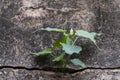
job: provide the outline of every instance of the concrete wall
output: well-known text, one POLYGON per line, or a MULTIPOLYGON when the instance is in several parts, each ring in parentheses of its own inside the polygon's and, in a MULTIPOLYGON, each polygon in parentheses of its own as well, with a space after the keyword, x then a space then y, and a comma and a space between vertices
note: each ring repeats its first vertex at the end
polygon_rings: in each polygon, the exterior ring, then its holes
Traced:
POLYGON ((1 80, 56 80, 60 80, 57 78, 59 78, 63 80, 69 79, 74 80, 118 80, 120 79, 119 75, 120 73, 119 69, 120 65, 120 24, 120 1, 118 0, 0 0, 0 55, 0 68, 1 68, 0 72, 0 76, 1 80), (78 29, 82 29, 90 31, 100 32, 104 34, 103 35, 97 39, 98 46, 100 47, 100 51, 92 44, 86 41, 88 43, 83 43, 84 50, 79 57, 80 59, 84 61, 88 68, 76 71, 76 73, 63 75, 62 73, 54 72, 50 72, 55 70, 54 69, 54 65, 53 63, 52 65, 48 57, 48 61, 43 61, 30 54, 36 52, 37 52, 44 48, 48 46, 52 46, 50 44, 56 39, 52 37, 58 37, 59 35, 60 34, 55 35, 51 33, 43 32, 38 31, 37 33, 33 33, 34 30, 43 27, 54 27, 70 29, 71 28, 78 29), (48 70, 42 68, 49 67, 47 66, 51 67, 47 72, 42 70, 48 70), (87 47, 90 46, 89 48, 87 47))

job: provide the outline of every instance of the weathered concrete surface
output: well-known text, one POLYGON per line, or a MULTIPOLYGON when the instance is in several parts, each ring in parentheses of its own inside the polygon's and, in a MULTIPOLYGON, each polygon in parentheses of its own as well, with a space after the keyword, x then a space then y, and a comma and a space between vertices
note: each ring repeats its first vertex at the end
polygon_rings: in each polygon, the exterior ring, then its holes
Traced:
MULTIPOLYGON (((97 25, 95 27, 95 31, 102 32, 103 34, 104 35, 100 38, 98 44, 99 42, 99 48, 100 46, 101 50, 102 51, 96 50, 94 55, 91 54, 93 58, 92 58, 86 63, 91 63, 94 62, 94 67, 100 67, 98 66, 105 67, 120 67, 120 34, 119 36, 120 32, 120 22, 119 24, 120 18, 120 4, 118 2, 119 0, 114 1, 114 0, 105 1, 103 0, 99 0, 99 9, 96 11, 98 11, 96 16, 97 20, 97 25)), ((92 64, 88 64, 90 65, 92 64)))
POLYGON ((62 28, 66 26, 66 27, 70 27, 79 28, 81 27, 85 29, 90 29, 91 26, 92 28, 91 22, 91 18, 95 17, 94 16, 94 13, 90 11, 88 5, 87 7, 86 1, 80 0, 75 1, 73 0, 68 0, 70 1, 64 0, 59 1, 53 0, 35 0, 37 1, 33 0, 3 0, 3 5, 1 11, 2 12, 1 16, 7 18, 11 20, 16 24, 22 27, 24 27, 23 26, 27 28, 28 27, 32 27, 30 28, 37 27, 49 26, 56 27, 62 27, 62 28), (68 24, 70 25, 67 25, 68 24))
MULTIPOLYGON (((50 33, 42 32, 33 33, 35 27, 44 27, 50 26, 55 27, 68 28, 73 27, 79 29, 77 28, 81 28, 89 30, 93 30, 92 24, 91 21, 95 19, 91 19, 94 17, 94 13, 91 11, 89 9, 86 2, 81 0, 80 1, 76 1, 74 2, 74 0, 68 1, 62 0, 64 1, 39 1, 43 4, 45 4, 46 5, 41 5, 34 1, 33 2, 25 0, 20 0, 22 1, 16 0, 12 0, 6 1, 8 0, 4 0, 2 1, 3 5, 1 9, 1 14, 0 21, 1 35, 0 33, 1 41, 1 50, 0 52, 2 56, 1 57, 1 66, 18 66, 31 67, 29 68, 36 67, 41 67, 45 66, 42 64, 45 63, 42 59, 41 63, 40 60, 36 59, 31 53, 37 52, 46 47, 50 46, 51 43, 53 43, 52 37, 54 37, 54 35, 50 35, 50 33), (39 23, 40 25, 38 26, 34 26, 38 24, 39 23), (60 6, 57 7, 58 3, 60 6), (43 22, 38 22, 38 21, 42 21, 43 22), (45 8, 45 9, 43 8, 44 6, 45 8), (34 6, 37 5, 39 6, 34 6), (28 4, 29 2, 29 6, 28 4)), ((50 60, 46 61, 47 65, 51 66, 52 65, 51 62, 47 62, 50 60)), ((59 36, 57 35, 55 35, 55 36, 59 36)))
POLYGON ((92 69, 94 70, 90 69, 92 70, 86 70, 82 72, 73 74, 72 73, 71 80, 120 80, 120 78, 119 73, 120 75, 120 70, 115 69, 117 70, 96 70, 92 69))
POLYGON ((120 70, 98 70, 100 69, 96 70, 86 70, 82 72, 80 72, 73 74, 67 74, 59 73, 49 72, 34 70, 31 71, 22 69, 13 69, 7 68, 9 69, 4 69, 0 70, 0 80, 120 80, 120 75, 119 77, 120 73, 120 70))
MULTIPOLYGON (((46 41, 51 39, 51 36, 47 35, 51 33, 49 33, 41 34, 44 32, 42 32, 35 34, 34 35, 33 30, 29 29, 25 29, 25 30, 21 28, 19 28, 10 22, 2 18, 0 18, 0 27, 1 25, 0 34, 0 52, 1 56, 0 57, 1 59, 0 63, 1 63, 0 65, 3 66, 20 66, 31 67, 29 68, 35 67, 42 66, 43 62, 44 63, 46 62, 42 60, 41 63, 39 59, 35 58, 32 53, 39 51, 40 49, 45 47, 48 46, 48 44, 51 44, 51 41, 47 42, 49 41, 46 41), (42 46, 42 45, 46 45, 46 46, 42 46), (44 44, 43 42, 44 40, 44 44)), ((51 62, 47 61, 47 65, 49 65, 49 63, 51 62)))
MULTIPOLYGON (((103 33, 103 36, 98 39, 98 44, 101 49, 101 51, 97 50, 99 49, 92 48, 93 44, 92 45, 88 43, 87 46, 83 43, 83 46, 85 49, 81 55, 79 56, 83 56, 80 58, 85 62, 87 66, 92 67, 120 67, 120 55, 119 57, 120 52, 119 47, 120 49, 120 39, 119 35, 120 33, 119 20, 120 12, 119 3, 116 1, 101 1, 103 0, 97 1, 84 1, 82 0, 74 1, 74 4, 72 4, 73 0, 69 1, 64 1, 66 0, 60 1, 44 1, 40 2, 45 5, 42 5, 31 2, 29 3, 30 5, 25 4, 24 0, 22 1, 11 0, 7 1, 8 0, 3 0, 1 8, 1 16, 7 19, 0 18, 0 22, 1 38, 0 42, 1 46, 0 45, 1 51, 0 50, 1 56, 1 60, 0 65, 18 66, 33 67, 37 67, 42 66, 40 62, 36 63, 35 57, 31 55, 31 53, 36 52, 46 47, 53 42, 51 41, 46 41, 49 40, 53 37, 53 35, 49 36, 50 33, 43 32, 33 33, 35 27, 42 27, 47 26, 67 28, 72 27, 79 29, 81 28, 94 31, 101 32, 103 33), (31 8, 36 10, 35 11, 33 10, 33 13, 26 13, 26 11, 31 11, 31 8), (30 24, 36 24, 38 23, 42 25, 40 26, 33 26, 30 24), (36 21, 41 21, 39 20, 43 20, 43 22, 38 22, 36 21), (60 5, 55 8, 54 6, 58 5, 58 4, 60 5), (96 21, 92 24, 91 21, 96 21), (87 47, 89 44, 90 48, 87 47), (50 15, 47 17, 48 13, 50 15), (42 17, 40 18, 35 18, 38 17, 42 17), (34 15, 36 12, 36 16, 34 15), (26 24, 29 23, 30 25, 26 24), (45 9, 42 8, 45 7, 45 9), (34 6, 37 5, 39 6, 34 6), (34 21, 29 21, 32 20, 34 21)), ((30 1, 28 0, 29 1, 25 3, 27 3, 30 1)))
MULTIPOLYGON (((95 46, 87 41, 86 42, 88 43, 84 43, 80 44, 83 46, 84 51, 79 56, 81 60, 83 60, 88 67, 110 68, 120 67, 120 14, 120 1, 118 0, 68 0, 16 0, 0 0, 0 53, 0 66, 20 66, 28 68, 35 68, 35 67, 39 68, 50 65, 49 66, 49 67, 55 65, 50 62, 49 57, 44 62, 40 57, 39 59, 32 55, 31 53, 37 52, 51 45, 50 45, 56 38, 53 40, 51 40, 53 36, 58 37, 59 33, 58 35, 45 32, 45 31, 34 33, 33 32, 36 28, 45 27, 56 27, 70 29, 70 28, 79 29, 84 29, 90 31, 94 31, 103 33, 103 34, 100 38, 96 38, 98 39, 98 45, 101 49, 102 50, 98 50, 98 49, 94 47, 95 46), (90 46, 89 48, 87 47, 90 46)), ((77 73, 84 76, 82 77, 87 79, 83 79, 78 77, 78 79, 84 80, 89 79, 85 76, 87 75, 92 80, 94 80, 94 76, 99 78, 98 80, 102 80, 103 79, 99 79, 100 78, 102 78, 102 74, 106 73, 107 76, 107 72, 111 74, 109 78, 105 80, 118 80, 116 75, 114 79, 111 78, 112 75, 115 75, 119 73, 113 71, 103 71, 97 70, 95 72, 93 71, 88 72, 86 70, 85 73, 77 73), (97 74, 98 72, 99 76, 97 74)), ((26 75, 29 72, 31 71, 26 71, 26 75)), ((76 79, 71 79, 74 80, 78 80, 76 79)), ((10 71, 12 71, 11 68, 10 71)))

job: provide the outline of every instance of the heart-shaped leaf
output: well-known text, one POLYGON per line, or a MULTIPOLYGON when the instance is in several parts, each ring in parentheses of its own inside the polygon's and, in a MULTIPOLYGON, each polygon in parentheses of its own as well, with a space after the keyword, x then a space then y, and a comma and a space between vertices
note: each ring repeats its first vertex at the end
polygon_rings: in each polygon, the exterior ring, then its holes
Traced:
POLYGON ((93 32, 90 33, 86 31, 82 30, 76 30, 76 31, 75 35, 87 38, 89 39, 96 44, 95 35, 96 37, 97 33, 93 32))
POLYGON ((62 43, 61 43, 64 51, 68 54, 72 55, 74 53, 78 53, 83 50, 82 49, 80 46, 73 45, 62 43))
POLYGON ((71 59, 71 62, 75 65, 80 66, 84 68, 87 66, 79 59, 71 59))

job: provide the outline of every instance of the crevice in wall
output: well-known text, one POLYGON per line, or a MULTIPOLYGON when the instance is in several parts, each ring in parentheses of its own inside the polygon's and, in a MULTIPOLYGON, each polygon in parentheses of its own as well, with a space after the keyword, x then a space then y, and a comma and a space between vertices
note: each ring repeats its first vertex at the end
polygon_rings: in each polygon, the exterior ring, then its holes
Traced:
POLYGON ((87 67, 82 69, 76 70, 68 68, 56 68, 50 67, 36 68, 29 68, 21 66, 0 66, 0 70, 4 69, 8 69, 6 68, 11 69, 18 69, 18 70, 22 69, 30 71, 38 70, 41 71, 56 72, 57 74, 57 72, 64 73, 73 74, 78 72, 82 72, 88 70, 119 70, 120 68, 120 67, 109 68, 108 66, 108 68, 94 67, 87 67))

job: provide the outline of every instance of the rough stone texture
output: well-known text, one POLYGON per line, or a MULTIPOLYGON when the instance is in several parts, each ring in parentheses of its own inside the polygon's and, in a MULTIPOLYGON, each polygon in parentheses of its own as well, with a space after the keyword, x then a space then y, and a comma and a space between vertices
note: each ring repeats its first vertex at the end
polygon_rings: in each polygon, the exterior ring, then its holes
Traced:
MULTIPOLYGON (((40 49, 45 47, 52 42, 50 41, 48 42, 46 41, 51 39, 51 37, 47 34, 51 34, 49 33, 42 34, 42 32, 38 33, 40 34, 35 34, 34 35, 33 30, 27 29, 24 30, 24 29, 19 28, 10 22, 4 19, 5 18, 0 18, 0 27, 1 25, 0 34, 0 45, 1 43, 0 47, 1 61, 0 60, 1 66, 22 66, 31 68, 32 67, 37 67, 37 65, 42 65, 40 64, 45 63, 43 60, 42 62, 41 60, 42 63, 39 63, 33 54, 31 54, 40 50, 40 49), (42 46, 42 45, 46 45, 46 46, 42 46), (42 42, 43 40, 44 42, 44 43, 42 42), (36 63, 37 61, 38 63, 36 63)), ((47 63, 48 65, 48 62, 45 62, 47 63)))
POLYGON ((41 64, 40 60, 35 58, 31 53, 37 52, 46 47, 51 46, 50 44, 55 40, 51 40, 52 38, 58 36, 59 34, 57 35, 45 32, 44 31, 42 32, 33 33, 34 29, 38 27, 48 27, 46 26, 59 27, 68 29, 71 27, 75 29, 82 28, 88 30, 93 30, 94 28, 91 23, 95 18, 94 19, 92 18, 96 16, 94 14, 87 6, 87 5, 86 1, 81 0, 77 1, 72 0, 70 1, 63 0, 61 1, 40 1, 40 3, 38 3, 38 0, 34 1, 30 0, 3 0, 2 2, 3 6, 1 8, 1 14, 0 21, 1 33, 0 31, 1 43, 1 66, 18 66, 31 67, 29 68, 36 67, 43 67, 44 65, 43 63, 47 63, 48 66, 52 65, 51 62, 48 62, 49 60, 45 62, 42 59, 42 63, 41 64), (36 25, 39 23, 41 25, 37 26, 33 26, 34 24, 36 25), (40 5, 43 4, 45 5, 40 5), (40 21, 41 21, 43 22, 39 22, 40 21), (74 5, 73 3, 74 1, 74 5))
MULTIPOLYGON (((87 43, 80 44, 82 45, 84 50, 83 51, 79 56, 81 60, 83 60, 88 67, 111 68, 120 67, 120 13, 120 1, 118 0, 64 0, 0 0, 0 66, 20 66, 28 68, 40 68, 46 66, 53 66, 53 64, 49 61, 49 57, 46 58, 46 61, 43 61, 40 57, 39 59, 32 55, 31 53, 37 52, 49 46, 50 47, 53 42, 56 38, 52 40, 52 37, 58 37, 59 33, 58 35, 43 31, 34 33, 33 32, 36 28, 45 27, 56 27, 70 29, 70 28, 79 29, 84 29, 90 31, 100 32, 104 34, 99 38, 97 38, 98 42, 98 46, 100 47, 100 50, 94 47, 95 46, 87 41, 86 40, 87 43), (87 47, 90 46, 89 48, 87 47)), ((115 76, 112 79, 112 75, 118 75, 119 73, 113 71, 90 70, 90 72, 86 71, 83 71, 86 73, 77 73, 83 76, 77 79, 85 80, 90 78, 90 80, 102 80, 119 80, 119 77, 115 76), (103 74, 109 78, 104 78, 103 74)), ((26 74, 30 72, 31 71, 25 71, 26 74)), ((77 80, 76 77, 75 79, 71 79, 73 80, 77 80)), ((75 55, 74 57, 79 57, 75 55)), ((35 74, 39 74, 39 71, 38 73, 35 74)), ((10 71, 12 71, 11 68, 10 71)), ((33 80, 35 80, 34 77, 33 80)), ((13 80, 15 79, 10 79, 13 80)))
POLYGON ((77 1, 72 0, 66 1, 68 0, 60 0, 62 1, 56 0, 24 0, 3 0, 3 5, 1 10, 2 12, 1 16, 2 16, 9 19, 9 20, 13 21, 13 22, 21 27, 32 27, 30 28, 37 27, 49 26, 56 27, 71 27, 69 26, 76 28, 81 28, 81 27, 85 29, 90 29, 91 26, 92 28, 90 21, 91 23, 90 19, 94 17, 94 13, 91 12, 88 7, 86 3, 86 1, 80 0, 75 0, 77 1), (67 25, 68 24, 70 25, 67 25))
POLYGON ((99 67, 99 66, 102 67, 120 67, 120 49, 119 51, 120 47, 120 26, 119 22, 120 18, 120 9, 119 5, 120 5, 119 3, 113 0, 106 1, 102 0, 99 1, 100 5, 99 3, 100 9, 96 11, 98 11, 98 12, 96 16, 98 25, 97 28, 95 25, 95 31, 102 32, 103 34, 103 35, 99 40, 99 45, 101 49, 99 52, 98 49, 96 54, 94 54, 93 59, 94 57, 93 61, 91 60, 89 60, 93 62, 94 60, 94 66, 99 67))
POLYGON ((35 24, 39 23, 43 26, 37 26, 39 27, 50 26, 55 27, 68 28, 73 27, 78 29, 81 28, 86 29, 92 31, 102 32, 103 36, 98 39, 98 44, 101 49, 101 50, 95 49, 97 50, 91 50, 94 49, 91 44, 85 45, 83 42, 83 46, 86 48, 84 49, 81 59, 90 67, 119 67, 120 65, 120 58, 119 54, 120 52, 119 50, 120 46, 119 42, 120 40, 119 35, 120 31, 119 22, 119 3, 114 1, 101 1, 103 0, 97 1, 88 1, 78 0, 74 1, 73 5, 73 0, 69 1, 64 1, 66 0, 60 1, 40 1, 40 4, 37 4, 37 2, 31 2, 28 0, 27 2, 21 1, 12 0, 6 1, 8 0, 4 0, 2 1, 3 5, 1 8, 1 12, 2 12, 1 16, 5 18, 0 18, 1 42, 1 65, 20 66, 33 67, 37 67, 38 65, 34 59, 35 57, 31 55, 31 53, 36 52, 46 47, 53 42, 51 41, 47 42, 47 38, 49 41, 53 36, 54 35, 49 36, 48 33, 40 34, 43 33, 43 32, 33 33, 34 29, 36 26, 33 28, 31 24, 35 24), (19 22, 18 18, 21 16, 22 19, 19 22), (36 22, 36 20, 38 21, 43 20, 43 22, 36 22), (96 21, 93 23, 90 22, 95 20, 96 17, 96 21), (87 48, 88 45, 91 46, 90 48, 87 48), (19 10, 24 10, 20 13, 19 10), (26 13, 27 10, 30 13, 26 13), (25 23, 29 23, 31 25, 29 25, 25 23), (64 26, 60 26, 58 25, 63 25, 64 23, 64 26), (29 6, 27 6, 28 4, 27 3, 29 2, 29 6), (40 5, 41 3, 45 5, 40 5), (46 16, 49 14, 49 17, 46 16), (42 16, 42 18, 38 17, 42 16), (57 21, 57 25, 56 23, 55 21, 57 21), (57 7, 53 7, 56 6, 57 4, 57 7), (37 5, 39 6, 34 6, 37 5), (34 21, 29 21, 32 20, 34 21), (20 22, 19 24, 17 23, 20 22))
POLYGON ((0 70, 0 80, 120 80, 120 75, 119 77, 120 73, 120 70, 115 69, 117 70, 85 70, 85 71, 72 74, 68 74, 70 75, 61 73, 48 72, 35 70, 33 70, 32 71, 21 69, 13 69, 7 68, 9 69, 4 69, 0 70))
POLYGON ((120 71, 116 69, 117 70, 101 70, 97 69, 99 70, 93 70, 95 69, 91 70, 93 69, 89 70, 86 70, 80 73, 78 73, 72 74, 71 80, 119 80, 120 78, 119 73, 120 75, 120 71))

